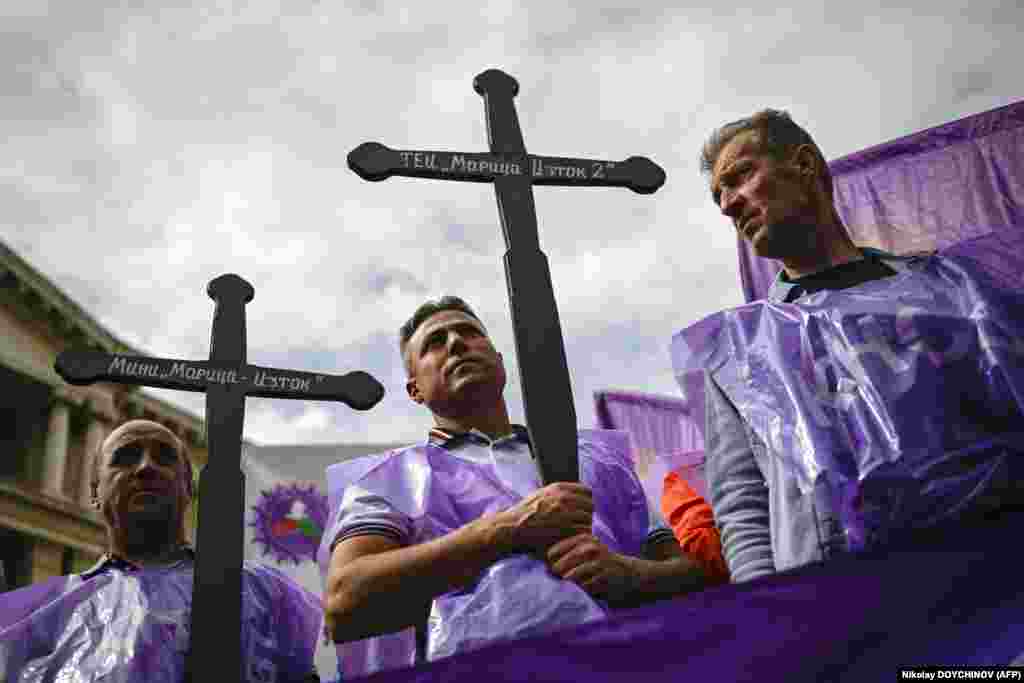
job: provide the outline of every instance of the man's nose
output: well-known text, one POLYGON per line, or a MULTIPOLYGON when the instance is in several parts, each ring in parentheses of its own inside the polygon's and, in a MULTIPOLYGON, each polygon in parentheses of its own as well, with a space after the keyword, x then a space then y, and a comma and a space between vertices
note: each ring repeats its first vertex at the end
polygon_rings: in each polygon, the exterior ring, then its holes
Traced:
POLYGON ((157 460, 155 451, 150 448, 144 448, 136 466, 136 472, 151 471, 158 471, 162 469, 162 464, 157 460))
POLYGON ((449 353, 467 348, 466 343, 462 335, 458 332, 453 330, 449 332, 448 341, 448 345, 449 353))
POLYGON ((742 214, 743 205, 744 201, 742 196, 739 192, 723 191, 720 198, 720 207, 721 213, 734 221, 742 214))

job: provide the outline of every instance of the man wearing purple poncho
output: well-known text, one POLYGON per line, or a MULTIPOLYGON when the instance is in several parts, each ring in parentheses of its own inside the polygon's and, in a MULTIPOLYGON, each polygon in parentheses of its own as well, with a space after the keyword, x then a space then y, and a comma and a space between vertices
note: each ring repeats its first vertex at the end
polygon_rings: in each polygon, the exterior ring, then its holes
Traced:
POLYGON ((339 645, 339 666, 345 676, 414 664, 419 658, 436 659, 502 639, 525 637, 603 618, 609 606, 632 605, 695 590, 703 585, 703 573, 680 551, 672 533, 649 507, 631 462, 626 434, 611 431, 582 433, 578 446, 582 484, 560 483, 542 486, 525 429, 510 423, 503 395, 506 379, 504 364, 477 316, 462 299, 447 297, 421 306, 400 333, 410 399, 430 409, 436 423, 425 444, 333 466, 327 470, 332 514, 318 555, 325 578, 326 629, 339 645))
POLYGON ((708 482, 711 501, 733 581, 745 581, 847 552, 936 539, 950 525, 994 524, 1020 504, 1019 482, 1024 462, 1024 374, 1022 370, 1024 314, 1019 293, 1004 290, 967 259, 930 254, 903 258, 853 245, 834 205, 829 168, 812 138, 783 112, 766 110, 718 130, 703 148, 702 167, 710 173, 712 198, 758 255, 780 261, 783 268, 766 299, 711 316, 678 334, 673 341, 674 368, 685 391, 705 399, 708 482))
MULTIPOLYGON (((193 581, 194 555, 186 540, 186 511, 192 496, 192 469, 181 441, 163 425, 144 420, 134 420, 117 427, 102 444, 92 476, 93 503, 107 526, 108 552, 92 569, 80 575, 60 577, 0 596, 0 680, 9 683, 46 683, 56 681, 178 683, 184 679, 193 581)), ((320 600, 284 575, 268 567, 246 566, 243 571, 242 682, 306 683, 317 680, 313 655, 322 620, 320 600)))

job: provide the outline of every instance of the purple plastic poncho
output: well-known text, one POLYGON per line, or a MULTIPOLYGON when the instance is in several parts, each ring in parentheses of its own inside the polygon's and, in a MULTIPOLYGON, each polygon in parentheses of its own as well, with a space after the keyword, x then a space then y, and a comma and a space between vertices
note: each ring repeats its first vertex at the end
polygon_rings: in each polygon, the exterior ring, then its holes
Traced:
MULTIPOLYGON (((185 658, 189 643, 189 621, 194 567, 190 561, 172 567, 149 569, 128 573, 113 569, 86 580, 77 575, 56 578, 0 595, 0 679, 6 683, 48 683, 52 681, 120 683, 180 683, 184 676, 185 658)), ((278 571, 265 566, 247 565, 243 573, 243 669, 241 680, 250 683, 297 681, 314 671, 313 655, 323 618, 321 600, 278 571)), ((199 671, 197 680, 205 680, 199 671)))
MULTIPOLYGON (((317 557, 325 578, 329 562, 329 546, 337 534, 339 513, 345 504, 345 490, 354 485, 384 498, 415 522, 413 543, 422 543, 444 535, 481 516, 505 510, 541 486, 535 462, 527 457, 493 459, 489 464, 469 462, 428 444, 337 464, 327 469, 328 490, 332 513, 317 557)), ((471 587, 435 598, 429 619, 427 657, 432 660, 473 649, 498 640, 519 638, 604 618, 608 610, 575 584, 555 577, 542 561, 524 554, 504 559, 487 569, 471 587)), ((580 432, 579 455, 581 482, 593 488, 594 498, 593 534, 613 551, 634 556, 641 554, 650 521, 642 487, 632 467, 627 433, 597 430, 580 432)), ((415 634, 411 628, 399 633, 338 645, 339 671, 346 677, 415 664, 415 634)))
POLYGON ((919 258, 906 272, 841 291, 820 291, 792 305, 758 301, 710 316, 677 334, 671 345, 675 371, 685 394, 696 397, 702 393, 702 372, 710 373, 747 423, 765 443, 769 454, 781 460, 807 496, 823 476, 850 551, 870 548, 906 528, 929 526, 954 516, 991 491, 990 477, 999 469, 1019 472, 1024 448, 1024 303, 1019 293, 1001 287, 967 258, 935 256, 919 258))

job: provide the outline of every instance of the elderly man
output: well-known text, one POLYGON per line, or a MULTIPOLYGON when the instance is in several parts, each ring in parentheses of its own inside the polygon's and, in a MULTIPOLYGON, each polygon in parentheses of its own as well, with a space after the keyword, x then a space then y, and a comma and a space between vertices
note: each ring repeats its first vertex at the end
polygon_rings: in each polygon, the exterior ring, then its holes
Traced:
POLYGON ((834 205, 832 181, 826 161, 813 139, 784 112, 766 110, 718 129, 703 148, 702 163, 715 202, 759 256, 776 260, 783 266, 767 299, 705 320, 677 336, 677 374, 701 369, 705 376, 707 475, 711 500, 731 576, 736 582, 824 559, 838 552, 925 537, 921 529, 956 519, 969 524, 1006 507, 1006 485, 1019 475, 1022 445, 1010 426, 1022 410, 1011 389, 1022 381, 1012 356, 1015 320, 1021 320, 1018 298, 1000 291, 967 263, 932 254, 903 258, 854 245, 834 205))
MULTIPOLYGON (((181 441, 164 426, 147 420, 132 420, 115 429, 102 444, 91 471, 92 502, 107 528, 108 551, 95 566, 82 574, 56 578, 0 597, 0 679, 25 683, 59 680, 163 681, 178 683, 185 674, 194 555, 186 539, 186 513, 193 495, 192 468, 181 441)), ((292 682, 316 680, 313 654, 322 618, 320 600, 281 573, 266 567, 246 566, 243 573, 243 682, 292 682)))
POLYGON ((369 463, 342 463, 327 470, 334 507, 320 558, 326 575, 326 623, 335 641, 354 645, 339 648, 339 660, 346 675, 414 663, 417 652, 410 627, 428 626, 420 635, 420 654, 432 659, 475 648, 499 639, 524 637, 605 617, 608 606, 633 605, 698 589, 705 584, 703 572, 683 553, 657 513, 650 510, 630 460, 624 433, 612 432, 581 433, 578 450, 582 483, 542 484, 525 429, 510 422, 504 397, 506 370, 480 319, 461 298, 447 297, 422 305, 401 329, 400 347, 408 378, 406 387, 410 400, 429 409, 435 422, 426 444, 384 454, 369 463), (362 640, 394 632, 381 641, 362 640))

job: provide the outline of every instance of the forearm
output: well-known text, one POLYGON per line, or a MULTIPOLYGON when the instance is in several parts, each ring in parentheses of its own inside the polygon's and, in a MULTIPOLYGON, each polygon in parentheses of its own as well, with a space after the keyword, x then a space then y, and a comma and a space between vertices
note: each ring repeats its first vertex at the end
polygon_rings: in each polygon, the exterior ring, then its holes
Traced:
POLYGON ((775 571, 770 529, 770 514, 769 491, 747 438, 745 427, 735 409, 716 385, 709 381, 707 385, 707 451, 706 472, 711 503, 716 523, 721 533, 722 550, 733 582, 744 582, 775 571))
POLYGON ((690 558, 682 556, 661 560, 653 560, 628 556, 619 556, 627 568, 627 583, 624 593, 619 597, 608 602, 616 607, 631 607, 703 589, 707 584, 708 578, 704 570, 690 558))
POLYGON ((498 518, 478 519, 442 537, 425 543, 368 554, 352 559, 346 558, 339 545, 332 557, 325 599, 326 618, 335 642, 346 642, 397 631, 416 624, 424 619, 434 598, 467 585, 488 567, 510 552, 506 530, 498 518))
POLYGON ((721 454, 723 459, 728 459, 728 475, 709 477, 714 511, 721 533, 722 550, 733 582, 743 582, 775 572, 770 530, 768 490, 752 457, 741 452, 721 454))

